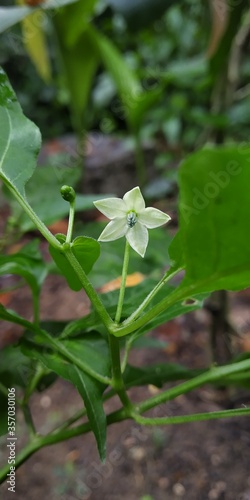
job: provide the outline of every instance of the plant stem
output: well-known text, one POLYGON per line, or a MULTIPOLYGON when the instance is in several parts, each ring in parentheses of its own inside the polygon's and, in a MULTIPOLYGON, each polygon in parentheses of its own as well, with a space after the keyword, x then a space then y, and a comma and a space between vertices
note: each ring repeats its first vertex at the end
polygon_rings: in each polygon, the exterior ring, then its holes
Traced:
POLYGON ((36 431, 33 420, 30 410, 29 406, 27 404, 23 404, 22 407, 23 412, 25 420, 26 423, 28 428, 30 437, 32 437, 36 435, 36 431))
POLYGON ((70 361, 80 369, 89 375, 93 378, 106 385, 111 385, 111 379, 98 373, 88 365, 80 359, 76 357, 68 351, 68 349, 64 346, 62 341, 59 341, 51 337, 45 330, 40 330, 40 334, 45 338, 49 346, 51 346, 57 350, 63 357, 70 361))
POLYGON ((148 305, 162 287, 184 268, 180 268, 175 271, 171 273, 167 272, 159 282, 154 288, 148 295, 140 305, 123 323, 124 326, 131 323, 132 322, 139 316, 148 305))
POLYGON ((40 232, 50 244, 54 247, 59 249, 62 246, 59 242, 40 219, 29 204, 27 200, 20 195, 18 191, 16 191, 12 185, 8 183, 6 183, 9 189, 14 196, 32 221, 40 232))
MULTIPOLYGON (((31 442, 26 445, 16 456, 15 467, 16 469, 22 465, 27 459, 42 447, 55 444, 86 433, 92 430, 91 429, 89 422, 76 427, 58 432, 54 432, 48 435, 44 436, 40 436, 36 435, 31 442)), ((122 421, 128 418, 126 412, 122 409, 112 413, 107 416, 107 424, 109 425, 113 423, 122 421)), ((3 467, 0 471, 0 484, 4 481, 8 474, 10 469, 10 465, 3 467)))
POLYGON ((66 239, 66 243, 70 243, 72 240, 73 229, 75 212, 75 197, 74 200, 71 202, 70 203, 69 217, 67 233, 66 239))
POLYGON ((233 417, 250 415, 250 408, 242 408, 238 409, 234 409, 217 411, 205 413, 201 413, 189 415, 176 416, 152 418, 150 417, 143 417, 139 415, 134 415, 134 420, 138 423, 144 425, 150 425, 154 426, 173 424, 180 424, 197 421, 212 420, 212 419, 227 418, 233 417))
POLYGON ((102 302, 92 285, 88 279, 85 273, 72 251, 70 247, 65 251, 65 255, 71 265, 77 274, 80 281, 85 291, 91 302, 108 331, 112 329, 113 322, 102 302))
POLYGON ((128 269, 130 250, 130 246, 127 240, 126 241, 125 248, 123 265, 122 274, 122 278, 119 296, 116 314, 115 318, 115 322, 118 323, 120 322, 122 311, 123 304, 126 286, 127 273, 128 269))
POLYGON ((27 404, 28 401, 31 395, 34 391, 36 388, 39 381, 43 375, 44 375, 45 371, 40 362, 37 362, 36 366, 36 370, 34 375, 30 376, 29 382, 28 383, 25 389, 25 392, 22 404, 24 405, 27 404))
POLYGON ((222 380, 232 374, 237 373, 244 371, 249 370, 250 364, 250 360, 249 359, 232 364, 220 367, 214 367, 198 376, 166 391, 151 398, 136 406, 139 413, 142 413, 161 404, 171 400, 177 397, 203 385, 207 383, 213 382, 217 380, 222 380))
POLYGON ((112 386, 117 393, 125 409, 128 410, 128 416, 133 408, 133 406, 127 395, 122 375, 121 369, 120 358, 120 354, 119 339, 115 337, 111 334, 109 334, 109 342, 111 358, 112 366, 112 386))

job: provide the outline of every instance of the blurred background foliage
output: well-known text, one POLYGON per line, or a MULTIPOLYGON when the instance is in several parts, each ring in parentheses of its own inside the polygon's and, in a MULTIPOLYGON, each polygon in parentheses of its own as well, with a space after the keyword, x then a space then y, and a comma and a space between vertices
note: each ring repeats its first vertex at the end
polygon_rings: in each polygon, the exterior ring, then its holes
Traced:
MULTIPOLYGON (((1 34, 0 41, 0 63, 6 71, 13 85, 24 111, 40 128, 44 138, 56 137, 72 131, 95 130, 103 133, 125 135, 129 131, 143 139, 157 140, 161 145, 161 152, 156 159, 156 166, 161 170, 176 152, 180 158, 187 151, 195 149, 208 141, 245 141, 249 136, 250 93, 249 88, 250 62, 248 57, 249 41, 249 14, 247 1, 217 0, 204 3, 193 0, 176 1, 168 0, 80 0, 55 11, 46 10, 38 22, 30 16, 1 34)), ((8 5, 16 3, 3 0, 2 6, 8 5)), ((15 2, 24 4, 25 0, 15 2)))

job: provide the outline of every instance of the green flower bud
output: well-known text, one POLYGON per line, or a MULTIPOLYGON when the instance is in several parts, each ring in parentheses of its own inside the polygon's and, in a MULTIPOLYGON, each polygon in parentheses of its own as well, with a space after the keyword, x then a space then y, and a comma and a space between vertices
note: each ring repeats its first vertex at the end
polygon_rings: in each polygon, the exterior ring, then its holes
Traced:
POLYGON ((74 190, 72 187, 65 185, 63 185, 60 190, 62 198, 70 203, 74 202, 75 200, 76 195, 74 190))

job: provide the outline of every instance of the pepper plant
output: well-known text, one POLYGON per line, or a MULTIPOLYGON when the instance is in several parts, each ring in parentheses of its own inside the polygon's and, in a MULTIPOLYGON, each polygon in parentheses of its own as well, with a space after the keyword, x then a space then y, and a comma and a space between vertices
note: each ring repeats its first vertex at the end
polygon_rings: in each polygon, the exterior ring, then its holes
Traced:
MULTIPOLYGON (((248 407, 197 414, 156 417, 145 415, 147 411, 205 384, 241 385, 250 387, 250 354, 246 353, 223 366, 205 366, 203 370, 190 370, 175 364, 156 364, 140 368, 129 364, 129 351, 138 339, 158 325, 189 311, 202 307, 204 298, 213 290, 242 290, 250 285, 250 246, 248 232, 248 222, 250 217, 249 172, 250 147, 244 144, 228 148, 205 148, 191 155, 181 164, 179 175, 180 192, 179 201, 180 228, 169 247, 170 267, 157 283, 151 278, 126 293, 126 282, 130 251, 135 252, 143 259, 148 245, 148 232, 169 221, 169 216, 154 208, 146 208, 140 189, 136 187, 119 199, 115 197, 96 201, 95 206, 111 220, 97 240, 81 235, 73 239, 75 203, 75 192, 71 186, 62 186, 61 195, 69 207, 68 234, 53 235, 30 205, 25 192, 25 186, 33 173, 41 143, 41 137, 38 128, 24 116, 6 74, 0 71, 0 178, 47 241, 52 258, 72 289, 81 293, 83 289, 91 301, 92 309, 87 316, 64 323, 42 322, 39 316, 39 294, 48 270, 41 257, 38 244, 34 241, 25 246, 16 254, 0 256, 0 274, 19 274, 32 290, 34 313, 32 322, 1 305, 0 319, 22 326, 23 333, 17 345, 9 345, 0 352, 1 434, 8 433, 6 410, 9 386, 18 387, 16 402, 23 412, 29 432, 29 441, 16 457, 16 468, 40 448, 93 431, 101 460, 105 460, 106 428, 113 423, 131 419, 140 424, 149 426, 175 424, 220 418, 237 417, 250 414, 248 407), (42 383, 47 387, 58 376, 71 382, 83 398, 84 408, 47 435, 40 435, 35 428, 29 405, 30 397, 42 383), (100 254, 102 243, 125 237, 125 249, 120 292, 108 297, 97 293, 88 276, 100 254), (168 381, 180 381, 173 387, 166 389, 143 401, 131 402, 129 391, 132 386, 153 384, 161 388, 168 381), (103 402, 116 395, 120 398, 120 408, 108 414, 104 411, 103 402), (169 283, 178 273, 182 278, 178 286, 169 283), (86 422, 78 423, 85 416, 86 422)), ((0 470, 0 478, 3 482, 9 472, 9 464, 0 470)), ((168 260, 167 249, 162 245, 162 252, 168 260)))

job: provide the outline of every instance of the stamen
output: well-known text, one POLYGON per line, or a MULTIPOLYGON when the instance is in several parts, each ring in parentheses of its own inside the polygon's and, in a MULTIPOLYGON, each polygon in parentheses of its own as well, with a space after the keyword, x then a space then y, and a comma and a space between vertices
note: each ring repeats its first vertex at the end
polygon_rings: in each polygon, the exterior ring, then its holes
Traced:
POLYGON ((129 214, 128 212, 127 219, 127 224, 130 228, 134 227, 135 223, 136 225, 137 220, 137 216, 135 212, 130 212, 129 214))

